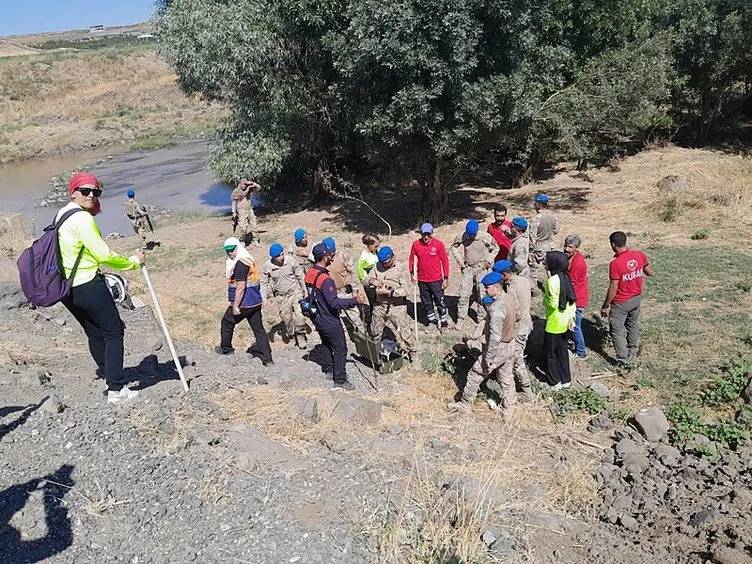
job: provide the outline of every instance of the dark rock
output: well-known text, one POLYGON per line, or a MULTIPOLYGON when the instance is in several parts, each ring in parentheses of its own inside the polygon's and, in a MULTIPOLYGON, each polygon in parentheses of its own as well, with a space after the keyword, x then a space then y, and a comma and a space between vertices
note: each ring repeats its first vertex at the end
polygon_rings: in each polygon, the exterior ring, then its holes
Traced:
POLYGON ((657 407, 650 407, 639 410, 635 415, 634 421, 638 429, 646 439, 652 442, 658 442, 670 430, 670 425, 665 415, 661 409, 657 407))
POLYGON ((752 373, 747 371, 746 376, 748 379, 748 384, 744 389, 741 394, 741 398, 747 403, 752 403, 752 373))
POLYGON ((702 527, 706 523, 715 515, 716 509, 712 507, 706 507, 692 515, 690 519, 690 523, 693 527, 698 528, 702 527))

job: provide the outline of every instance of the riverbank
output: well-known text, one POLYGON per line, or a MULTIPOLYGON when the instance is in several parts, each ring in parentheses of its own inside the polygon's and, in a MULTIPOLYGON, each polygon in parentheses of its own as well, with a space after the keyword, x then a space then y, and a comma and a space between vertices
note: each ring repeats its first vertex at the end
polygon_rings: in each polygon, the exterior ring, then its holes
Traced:
POLYGON ((202 138, 210 135, 225 114, 224 109, 194 97, 188 98, 178 87, 175 76, 165 62, 160 59, 153 46, 143 47, 103 48, 90 51, 68 51, 0 58, 0 163, 53 156, 107 147, 109 151, 159 148, 180 139, 202 138))

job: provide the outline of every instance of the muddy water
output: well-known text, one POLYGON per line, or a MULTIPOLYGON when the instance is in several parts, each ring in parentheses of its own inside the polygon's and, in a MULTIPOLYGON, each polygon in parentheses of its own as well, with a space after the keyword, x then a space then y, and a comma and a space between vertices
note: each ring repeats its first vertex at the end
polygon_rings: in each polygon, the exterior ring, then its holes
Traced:
POLYGON ((154 205, 173 210, 196 211, 211 213, 227 213, 230 208, 230 187, 217 181, 206 169, 206 142, 191 142, 168 148, 151 151, 119 154, 100 162, 103 157, 111 156, 102 152, 71 155, 61 158, 30 161, 0 167, 0 193, 2 211, 20 212, 32 220, 37 232, 51 222, 59 207, 36 207, 50 189, 49 177, 83 165, 91 166, 91 170, 104 184, 104 191, 101 199, 102 211, 96 218, 103 233, 118 232, 129 235, 132 231, 123 211, 127 188, 133 188, 139 201, 145 205, 154 205))

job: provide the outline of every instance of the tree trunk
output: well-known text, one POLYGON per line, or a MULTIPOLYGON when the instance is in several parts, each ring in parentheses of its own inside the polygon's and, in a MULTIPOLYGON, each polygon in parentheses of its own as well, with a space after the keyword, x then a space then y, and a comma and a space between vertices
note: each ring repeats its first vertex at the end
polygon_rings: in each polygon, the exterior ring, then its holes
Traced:
POLYGON ((443 179, 443 163, 441 159, 437 159, 432 167, 428 166, 426 176, 421 184, 422 188, 421 199, 421 209, 423 217, 432 223, 440 223, 445 217, 448 204, 448 200, 443 179))

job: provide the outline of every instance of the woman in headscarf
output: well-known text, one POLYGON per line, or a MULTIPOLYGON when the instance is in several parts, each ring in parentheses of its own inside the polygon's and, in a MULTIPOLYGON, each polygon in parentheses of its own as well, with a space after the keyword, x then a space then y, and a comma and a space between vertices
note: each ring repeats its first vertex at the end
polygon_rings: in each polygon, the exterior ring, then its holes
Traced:
POLYGON ((574 327, 576 307, 576 295, 568 274, 568 259, 566 254, 560 251, 548 251, 546 255, 546 267, 550 274, 544 283, 544 301, 546 316, 546 322, 544 342, 546 373, 549 385, 555 390, 571 387, 571 377, 567 336, 567 332, 574 327))
POLYGON ((66 277, 72 278, 72 287, 69 295, 62 302, 81 325, 87 337, 90 353, 108 384, 107 402, 114 403, 133 398, 139 393, 128 388, 123 377, 124 329, 118 310, 100 269, 102 265, 118 270, 138 269, 146 260, 142 251, 138 251, 128 258, 111 251, 102 237, 94 218, 101 208, 99 198, 103 190, 95 175, 85 172, 77 172, 69 179, 68 192, 71 202, 61 209, 56 216, 55 221, 64 220, 58 232, 59 250, 66 277))
POLYGON ((232 346, 232 340, 235 326, 243 320, 247 320, 255 336, 255 344, 248 348, 247 352, 253 356, 261 359, 264 366, 273 364, 270 343, 263 325, 262 314, 262 300, 260 288, 261 275, 254 259, 245 247, 237 238, 231 237, 225 241, 223 247, 227 255, 225 272, 228 283, 228 297, 229 305, 221 321, 221 344, 214 350, 220 354, 231 354, 235 351, 232 346))

